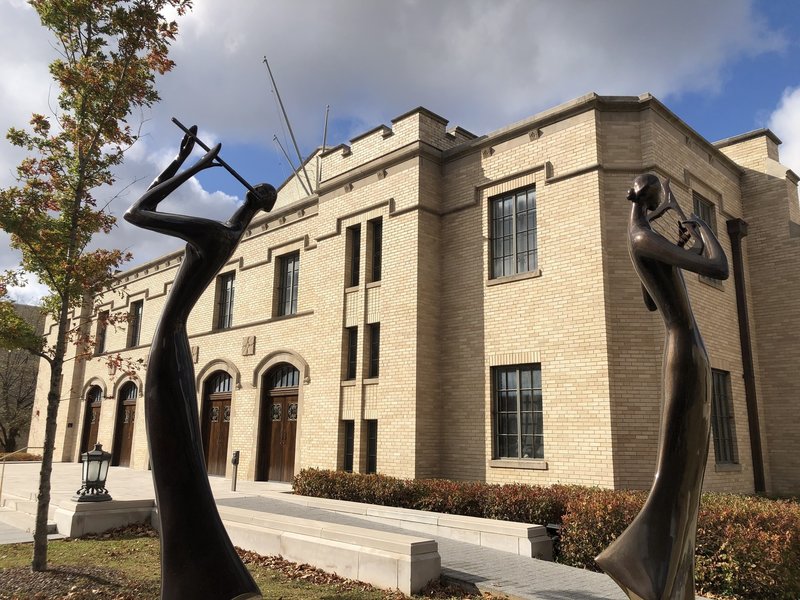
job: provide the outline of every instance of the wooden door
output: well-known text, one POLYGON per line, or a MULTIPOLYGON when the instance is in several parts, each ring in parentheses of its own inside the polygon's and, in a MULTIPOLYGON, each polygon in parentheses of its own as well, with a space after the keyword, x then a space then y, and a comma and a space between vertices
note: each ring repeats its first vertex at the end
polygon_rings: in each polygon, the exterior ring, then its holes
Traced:
POLYGON ((127 401, 122 404, 122 419, 120 439, 120 449, 118 466, 129 467, 131 460, 131 453, 135 420, 136 407, 135 402, 129 403, 127 401))
POLYGON ((87 395, 86 402, 86 415, 85 413, 80 454, 77 461, 81 462, 81 454, 93 449, 97 441, 101 408, 102 392, 100 388, 92 388, 87 395))
POLYGON ((203 433, 204 431, 204 445, 207 471, 209 475, 224 476, 226 472, 227 462, 227 450, 231 411, 231 394, 211 394, 205 404, 203 433))
POLYGON ((266 414, 269 421, 265 424, 268 435, 268 440, 266 445, 269 450, 268 459, 268 468, 265 478, 271 481, 292 481, 294 473, 294 459, 297 423, 298 401, 297 395, 272 395, 269 399, 266 414))
POLYGON ((132 383, 126 383, 120 392, 118 402, 113 450, 112 465, 117 466, 129 467, 131 462, 131 453, 135 426, 136 404, 138 393, 136 385, 132 383))

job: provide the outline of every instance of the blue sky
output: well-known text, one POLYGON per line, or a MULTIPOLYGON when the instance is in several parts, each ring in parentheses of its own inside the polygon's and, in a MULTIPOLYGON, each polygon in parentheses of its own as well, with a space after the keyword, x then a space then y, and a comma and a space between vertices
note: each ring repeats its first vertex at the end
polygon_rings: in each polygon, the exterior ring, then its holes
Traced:
MULTIPOLYGON (((267 181, 277 187, 291 171, 271 140, 277 134, 289 151, 262 56, 268 56, 303 154, 321 144, 326 104, 331 106, 328 143, 335 146, 420 104, 480 136, 590 91, 611 95, 652 93, 699 133, 712 141, 768 126, 782 139, 781 160, 800 173, 800 8, 795 0, 674 0, 666 2, 635 0, 335 0, 195 0, 195 11, 179 20, 180 32, 171 54, 178 66, 157 82, 163 101, 147 113, 132 118, 141 121, 143 135, 118 172, 118 187, 97 193, 111 200, 112 211, 120 215, 173 156, 182 134, 169 120, 173 115, 188 125, 196 123, 206 143, 223 142, 222 157, 253 183, 267 181)), ((32 110, 48 113, 58 92, 51 88, 46 66, 53 54, 51 39, 24 0, 0 0, 0 107, 0 131, 26 123, 32 110)), ((170 200, 168 209, 226 219, 244 195, 242 186, 220 169, 182 187, 170 200)), ((142 232, 122 222, 111 238, 97 238, 96 245, 130 248, 138 265, 179 247, 173 239, 142 232)), ((22 156, 3 140, 0 144, 0 187, 13 183, 12 170, 22 156)), ((0 232, 0 269, 15 265, 18 259, 0 232)), ((33 282, 15 293, 20 300, 35 300, 43 291, 33 282)))

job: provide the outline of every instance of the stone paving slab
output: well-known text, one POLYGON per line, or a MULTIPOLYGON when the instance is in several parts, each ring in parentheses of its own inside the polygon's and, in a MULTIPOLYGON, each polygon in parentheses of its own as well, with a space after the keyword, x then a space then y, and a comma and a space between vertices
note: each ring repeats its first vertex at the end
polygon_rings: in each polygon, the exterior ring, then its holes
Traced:
MULTIPOLYGON (((473 585, 482 591, 501 592, 515 598, 527 600, 625 600, 626 596, 606 575, 513 554, 433 535, 425 535, 437 541, 442 562, 442 574, 456 581, 473 585)), ((217 504, 272 513, 406 534, 407 530, 350 516, 282 501, 273 497, 250 496, 244 497, 219 499, 217 504)))

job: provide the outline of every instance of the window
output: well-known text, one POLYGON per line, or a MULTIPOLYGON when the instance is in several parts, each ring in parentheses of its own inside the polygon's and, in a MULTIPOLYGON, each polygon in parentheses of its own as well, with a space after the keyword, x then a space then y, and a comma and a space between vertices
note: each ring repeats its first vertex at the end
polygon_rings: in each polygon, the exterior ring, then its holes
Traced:
POLYGON ((380 334, 380 323, 375 323, 368 325, 369 341, 369 355, 368 378, 377 378, 379 374, 380 334))
POLYGON ((537 270, 538 260, 535 185, 527 188, 490 199, 491 223, 491 277, 496 278, 537 270))
POLYGON ((222 274, 217 279, 217 286, 216 295, 217 299, 215 329, 226 329, 231 327, 233 323, 232 319, 233 313, 234 289, 235 273, 234 271, 222 274))
POLYGON ((353 472, 354 460, 354 420, 343 420, 344 428, 344 455, 343 470, 346 472, 353 472))
POLYGON ((97 326, 95 340, 95 346, 94 353, 97 355, 105 353, 107 328, 109 317, 109 311, 103 311, 99 313, 97 320, 97 326))
POLYGON ((543 435, 541 369, 539 364, 522 365, 493 368, 493 375, 495 454, 495 458, 532 459, 544 459, 543 444, 543 435))
POLYGON ((731 393, 730 374, 725 371, 712 369, 713 395, 711 416, 716 464, 730 463, 728 464, 738 463, 735 440, 736 435, 731 393))
POLYGON ((710 226, 715 235, 717 235, 716 217, 714 204, 696 192, 693 192, 693 212, 710 226))
POLYGON ((376 282, 381 280, 382 260, 382 219, 379 218, 368 221, 369 248, 371 265, 370 266, 370 282, 376 282))
POLYGON ((208 384, 208 389, 210 394, 231 393, 232 387, 232 378, 228 373, 220 371, 211 378, 208 384))
POLYGON ((131 303, 128 318, 128 334, 127 347, 134 347, 140 345, 140 339, 143 310, 143 300, 139 300, 131 303))
POLYGON ((348 288, 359 284, 360 272, 360 255, 361 229, 360 225, 355 225, 347 228, 347 251, 349 266, 348 264, 347 283, 348 288))
POLYGON ((367 445, 366 468, 366 474, 372 474, 377 473, 377 452, 378 420, 367 420, 367 445))
POLYGON ((280 257, 278 261, 279 275, 278 304, 277 315, 282 316, 296 314, 297 310, 298 287, 299 265, 299 251, 280 257))
POLYGON ((358 332, 357 327, 349 327, 345 329, 346 333, 346 355, 345 378, 347 380, 352 380, 356 378, 357 366, 357 354, 358 332))

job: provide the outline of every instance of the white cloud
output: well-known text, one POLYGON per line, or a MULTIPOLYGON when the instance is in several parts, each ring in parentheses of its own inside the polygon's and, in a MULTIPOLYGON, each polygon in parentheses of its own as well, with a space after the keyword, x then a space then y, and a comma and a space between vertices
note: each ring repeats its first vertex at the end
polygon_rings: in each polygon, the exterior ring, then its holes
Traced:
POLYGON ((778 106, 769 119, 769 127, 783 142, 780 148, 781 163, 792 169, 795 173, 800 174, 800 86, 793 88, 788 88, 784 92, 778 106))
MULTIPOLYGON (((111 203, 112 211, 119 216, 173 156, 181 135, 168 119, 174 115, 186 124, 198 123, 205 142, 248 143, 271 149, 272 134, 282 131, 263 57, 268 56, 302 149, 306 152, 321 142, 324 107, 330 103, 332 120, 338 122, 340 139, 328 138, 335 144, 421 104, 475 133, 484 133, 589 91, 617 95, 636 95, 648 91, 664 100, 691 92, 717 93, 729 66, 740 58, 780 49, 786 42, 755 13, 752 0, 645 2, 588 2, 580 0, 373 0, 289 0, 266 2, 259 0, 197 0, 192 13, 179 18, 180 33, 170 52, 177 65, 174 71, 156 80, 163 101, 141 115, 143 139, 131 151, 117 174, 119 186, 97 193, 100 204, 121 192, 111 203)), ((54 55, 52 36, 39 24, 37 14, 22 0, 0 0, 0 74, 0 132, 26 123, 32 111, 46 112, 55 101, 47 66, 54 55)), ((237 198, 208 190, 195 181, 179 189, 163 206, 189 214, 226 219, 236 206, 237 198)), ((178 240, 131 227, 121 219, 110 240, 98 238, 95 244, 132 249, 138 264, 180 247, 178 240)), ((21 153, 0 141, 0 186, 8 185, 21 153)), ((0 237, 0 266, 17 262, 0 237)), ((785 157, 800 135, 793 129, 783 136, 785 157)))

